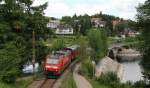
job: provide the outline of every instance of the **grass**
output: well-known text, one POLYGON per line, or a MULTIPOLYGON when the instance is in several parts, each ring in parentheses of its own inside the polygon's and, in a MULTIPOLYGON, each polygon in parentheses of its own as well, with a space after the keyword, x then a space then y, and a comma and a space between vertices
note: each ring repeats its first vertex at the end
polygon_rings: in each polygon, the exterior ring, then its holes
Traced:
POLYGON ((26 78, 28 79, 21 80, 17 82, 12 84, 8 84, 0 82, 0 88, 25 88, 30 84, 31 84, 33 80, 32 79, 34 78, 31 77, 26 78))
POLYGON ((75 82, 73 78, 73 75, 70 71, 68 74, 64 79, 65 79, 62 83, 61 87, 59 88, 77 88, 75 82))
POLYGON ((108 37, 108 45, 110 45, 116 43, 117 43, 118 39, 116 39, 112 37, 108 37))
POLYGON ((108 40, 108 45, 119 43, 125 44, 128 45, 133 44, 137 44, 143 41, 141 41, 141 39, 140 41, 138 37, 126 37, 125 39, 121 38, 120 39, 116 39, 113 37, 109 37, 108 40))
POLYGON ((83 39, 87 41, 86 37, 84 36, 80 36, 77 40, 76 36, 72 36, 62 35, 57 35, 56 37, 50 38, 45 41, 42 41, 44 44, 50 48, 54 47, 53 46, 53 43, 58 40, 61 39, 63 40, 66 47, 69 46, 76 44, 78 44, 80 41, 80 39, 83 39))
POLYGON ((90 60, 86 60, 86 62, 82 63, 81 67, 80 68, 80 74, 86 78, 90 83, 93 88, 111 88, 108 86, 103 84, 96 80, 98 79, 94 78, 96 77, 92 78, 93 76, 93 68, 92 64, 90 60))
POLYGON ((75 44, 73 43, 77 40, 75 40, 75 36, 58 36, 54 38, 50 38, 45 41, 46 42, 43 41, 45 45, 52 47, 53 42, 54 42, 59 39, 60 39, 60 38, 64 40, 65 44, 65 46, 69 46, 73 44, 75 44))
POLYGON ((108 86, 101 84, 97 81, 94 79, 88 79, 91 84, 93 88, 110 88, 108 86))

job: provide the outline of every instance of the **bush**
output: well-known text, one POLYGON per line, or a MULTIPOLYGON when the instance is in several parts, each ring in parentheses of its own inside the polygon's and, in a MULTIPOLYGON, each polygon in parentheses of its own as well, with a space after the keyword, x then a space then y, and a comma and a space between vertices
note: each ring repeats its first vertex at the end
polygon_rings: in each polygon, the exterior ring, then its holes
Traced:
POLYGON ((1 80, 2 81, 6 83, 14 83, 16 79, 18 73, 16 69, 14 68, 8 71, 5 71, 5 74, 2 75, 1 80))
POLYGON ((80 71, 81 75, 83 75, 87 76, 91 78, 93 77, 93 70, 95 73, 95 70, 90 60, 89 60, 86 62, 82 63, 80 71))
POLYGON ((36 61, 40 63, 41 65, 41 62, 44 58, 45 60, 45 57, 48 52, 49 50, 50 52, 50 48, 48 51, 48 48, 42 44, 38 44, 40 45, 36 45, 36 61))
POLYGON ((145 85, 144 81, 141 80, 134 83, 134 88, 146 88, 144 87, 145 85))
POLYGON ((0 50, 0 72, 1 70, 0 75, 0 80, 7 83, 11 83, 15 82, 15 79, 19 72, 20 63, 22 62, 21 56, 22 54, 22 48, 19 48, 19 49, 13 44, 15 43, 10 42, 12 43, 8 43, 4 46, 6 47, 0 50))
POLYGON ((124 42, 128 42, 139 41, 139 38, 137 37, 128 37, 126 38, 125 38, 124 42))
POLYGON ((81 62, 85 62, 89 56, 88 51, 87 52, 88 45, 87 41, 83 38, 82 37, 78 39, 77 42, 79 43, 76 43, 80 46, 77 50, 79 54, 78 56, 81 61, 81 62))
POLYGON ((119 79, 115 73, 109 72, 105 74, 102 74, 98 79, 99 82, 106 85, 113 85, 111 84, 115 85, 113 84, 119 82, 119 79))
POLYGON ((60 38, 60 39, 55 40, 52 45, 52 49, 54 50, 58 50, 61 49, 65 47, 65 43, 64 39, 60 38))

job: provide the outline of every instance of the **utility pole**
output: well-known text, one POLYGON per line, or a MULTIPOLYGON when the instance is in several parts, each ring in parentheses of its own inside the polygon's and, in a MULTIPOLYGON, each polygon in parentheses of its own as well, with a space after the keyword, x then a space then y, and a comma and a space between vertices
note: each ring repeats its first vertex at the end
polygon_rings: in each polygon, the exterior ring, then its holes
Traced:
POLYGON ((32 58, 33 70, 34 77, 32 78, 35 78, 35 32, 33 28, 32 35, 32 58))
MULTIPOLYGON (((36 59, 35 50, 35 31, 33 27, 32 30, 32 58, 33 72, 33 76, 34 74, 33 79, 35 79, 35 57, 36 59)), ((27 7, 28 9, 28 13, 29 17, 33 18, 34 16, 34 12, 31 8, 29 4, 27 7)), ((31 1, 34 2, 34 0, 31 1)), ((32 18, 32 20, 33 20, 33 19, 32 18)), ((31 20, 30 19, 30 21, 31 21, 31 20)))

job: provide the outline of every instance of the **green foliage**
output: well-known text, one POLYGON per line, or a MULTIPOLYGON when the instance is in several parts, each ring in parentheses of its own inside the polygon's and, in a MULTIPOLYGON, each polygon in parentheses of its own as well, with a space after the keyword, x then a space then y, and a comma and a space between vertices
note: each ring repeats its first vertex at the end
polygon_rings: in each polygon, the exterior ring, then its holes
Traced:
POLYGON ((77 43, 80 47, 78 49, 79 56, 78 56, 82 63, 83 62, 84 62, 88 59, 89 55, 87 50, 86 50, 88 47, 88 43, 85 38, 81 37, 77 40, 77 43))
POLYGON ((28 78, 18 81, 17 82, 12 84, 8 84, 3 82, 0 82, 0 88, 27 88, 27 86, 33 82, 33 77, 28 77, 28 78))
POLYGON ((12 69, 8 69, 8 71, 4 71, 6 72, 0 75, 2 76, 1 79, 2 81, 6 83, 14 83, 16 79, 18 72, 18 70, 14 68, 10 68, 12 69))
POLYGON ((80 70, 80 72, 81 74, 91 78, 93 77, 95 70, 95 68, 94 68, 92 63, 90 59, 87 59, 86 62, 82 63, 80 70), (94 72, 93 73, 93 71, 94 71, 94 72))
POLYGON ((123 32, 124 28, 128 28, 128 24, 125 22, 120 22, 120 23, 116 25, 114 32, 116 34, 120 34, 118 33, 123 32))
MULTIPOLYGON (((144 53, 142 61, 142 66, 145 68, 143 69, 150 70, 150 57, 149 59, 150 55, 150 37, 149 39, 150 33, 150 29, 149 31, 150 25, 150 17, 149 19, 150 15, 150 0, 146 0, 144 4, 139 6, 137 9, 138 13, 137 15, 138 17, 138 25, 139 27, 142 31, 143 38, 144 40, 143 49, 144 53)), ((146 78, 149 80, 150 82, 150 78, 146 78)))
POLYGON ((124 42, 134 42, 139 40, 138 37, 126 37, 124 40, 124 42))
POLYGON ((107 85, 113 85, 115 83, 119 82, 119 79, 115 73, 108 72, 110 73, 102 74, 97 80, 101 83, 107 85))
POLYGON ((7 82, 8 83, 13 82, 15 81, 15 77, 18 75, 19 71, 19 66, 22 60, 21 59, 22 53, 21 53, 23 48, 18 48, 13 44, 15 43, 11 42, 7 44, 4 46, 4 49, 1 49, 0 52, 0 71, 1 69, 0 77, 1 81, 7 82))
POLYGON ((119 34, 119 33, 124 31, 125 28, 130 28, 132 30, 139 31, 136 24, 138 24, 134 21, 130 20, 124 20, 126 21, 123 20, 116 25, 114 30, 113 31, 114 35, 119 34))
POLYGON ((76 84, 73 78, 73 74, 70 72, 69 72, 66 77, 65 80, 66 81, 63 81, 61 86, 59 87, 62 88, 77 88, 76 85, 76 84))
POLYGON ((75 34, 77 34, 77 32, 80 32, 80 34, 85 35, 86 35, 87 31, 92 27, 91 22, 90 16, 89 16, 86 14, 82 16, 78 16, 74 15, 73 17, 67 16, 62 17, 61 22, 62 20, 62 23, 66 24, 71 25, 74 29, 75 34))
POLYGON ((42 45, 44 44, 39 44, 38 43, 39 40, 47 38, 47 34, 49 33, 49 29, 47 28, 46 27, 48 20, 44 15, 44 9, 46 9, 47 5, 47 3, 44 4, 39 6, 32 6, 33 2, 32 0, 1 0, 0 3, 3 1, 5 3, 1 4, 0 5, 0 39, 0 71, 1 69, 0 76, 0 80, 6 82, 11 83, 9 82, 14 82, 17 76, 21 71, 22 65, 32 58, 32 33, 33 29, 35 31, 36 43, 38 45, 35 45, 37 49, 36 52, 39 55, 36 55, 39 62, 42 59, 46 52, 46 48, 42 45))
POLYGON ((90 30, 88 34, 89 44, 90 46, 93 50, 92 58, 97 62, 99 59, 100 58, 104 57, 106 54, 108 48, 107 47, 107 35, 105 29, 93 29, 95 30, 90 30))
POLYGON ((36 61, 39 62, 40 62, 45 59, 46 54, 48 54, 48 49, 45 45, 44 47, 44 44, 40 44, 36 46, 36 61), (42 51, 42 52, 41 53, 41 51, 42 51))
POLYGON ((109 86, 102 84, 100 84, 97 80, 93 79, 88 79, 91 84, 93 88, 109 88, 109 86))
POLYGON ((91 18, 100 18, 104 21, 106 21, 106 28, 105 26, 108 35, 112 35, 114 31, 113 30, 112 20, 121 20, 121 18, 110 15, 104 14, 103 15, 101 11, 99 14, 96 14, 91 16, 87 15, 88 14, 77 16, 75 13, 75 15, 71 17, 72 16, 66 16, 62 17, 61 22, 65 24, 71 25, 74 29, 75 34, 78 34, 78 32, 83 35, 86 35, 90 28, 91 29, 92 27, 91 18))
POLYGON ((57 50, 61 49, 65 47, 65 42, 63 38, 58 38, 60 39, 55 40, 52 45, 53 50, 57 50))
POLYGON ((100 77, 96 79, 99 83, 104 85, 108 87, 109 88, 145 88, 142 86, 144 86, 141 80, 141 83, 140 81, 135 83, 134 85, 133 83, 129 81, 125 83, 121 83, 119 79, 115 73, 109 72, 105 74, 102 74, 100 77))
POLYGON ((72 21, 72 18, 69 16, 63 16, 61 20, 62 23, 66 24, 71 25, 72 21))
POLYGON ((86 35, 89 29, 91 29, 92 25, 91 26, 91 21, 90 17, 86 14, 83 16, 79 16, 80 23, 81 25, 80 32, 82 35, 86 35))
POLYGON ((104 14, 101 12, 92 16, 93 17, 97 17, 95 18, 99 17, 97 18, 102 18, 102 20, 106 21, 106 28, 107 28, 106 30, 110 36, 111 35, 113 34, 113 29, 112 20, 121 20, 122 18, 117 17, 110 15, 104 14))
POLYGON ((143 80, 141 80, 134 83, 134 88, 145 88, 145 84, 143 80))

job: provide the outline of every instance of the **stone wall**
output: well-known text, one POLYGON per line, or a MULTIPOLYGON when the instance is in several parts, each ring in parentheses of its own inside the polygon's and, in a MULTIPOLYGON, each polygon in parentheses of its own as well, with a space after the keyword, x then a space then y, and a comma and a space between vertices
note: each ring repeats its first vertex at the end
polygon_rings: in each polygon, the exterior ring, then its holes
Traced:
POLYGON ((140 59, 141 55, 140 52, 133 49, 122 49, 122 51, 119 51, 117 54, 117 59, 120 61, 132 61, 140 59))
POLYGON ((98 64, 96 67, 96 71, 95 76, 98 77, 103 73, 104 74, 108 72, 112 72, 116 73, 119 78, 122 79, 123 73, 123 66, 119 63, 116 61, 115 61, 108 57, 104 57, 98 64))

